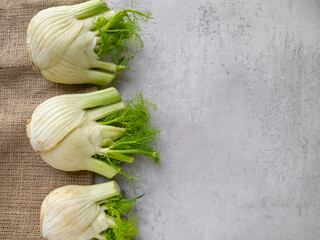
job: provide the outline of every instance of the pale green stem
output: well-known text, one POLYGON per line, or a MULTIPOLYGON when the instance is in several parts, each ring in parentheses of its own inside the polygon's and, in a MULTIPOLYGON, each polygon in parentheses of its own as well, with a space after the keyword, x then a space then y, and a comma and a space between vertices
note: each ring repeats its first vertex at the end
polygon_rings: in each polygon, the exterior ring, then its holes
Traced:
POLYGON ((120 65, 117 65, 113 63, 100 61, 96 61, 96 63, 94 65, 95 68, 99 68, 114 72, 119 73, 123 72, 121 71, 128 69, 126 70, 131 70, 131 68, 129 67, 124 66, 120 65))
MULTIPOLYGON (((108 22, 115 14, 115 12, 113 11, 107 11, 103 13, 92 17, 91 18, 87 18, 82 20, 89 29, 92 30, 95 28, 95 25, 99 17, 100 18, 105 18, 108 22)), ((99 31, 94 31, 95 36, 96 35, 99 35, 99 31)))
POLYGON ((114 176, 118 173, 116 169, 115 169, 111 166, 103 161, 92 158, 91 158, 87 165, 86 170, 88 170, 99 174, 108 178, 112 178, 114 176))
POLYGON ((112 126, 108 126, 104 125, 103 127, 102 125, 101 135, 103 139, 105 139, 109 138, 113 140, 115 140, 123 136, 123 135, 126 130, 125 128, 116 127, 112 126))
POLYGON ((72 8, 74 12, 74 16, 78 19, 82 19, 86 18, 99 14, 108 10, 109 9, 106 3, 102 0, 93 0, 89 1, 72 6, 72 8))
POLYGON ((112 181, 104 183, 90 186, 86 186, 86 187, 88 190, 89 197, 95 202, 110 198, 118 195, 121 193, 120 189, 118 185, 115 181, 112 181))
POLYGON ((116 219, 106 214, 108 224, 113 228, 116 224, 116 219))
POLYGON ((116 74, 112 74, 100 71, 94 70, 88 70, 87 73, 87 79, 88 79, 87 83, 90 83, 100 85, 104 85, 104 86, 109 84, 116 76, 116 74))
POLYGON ((107 147, 111 146, 114 142, 111 138, 107 138, 102 141, 100 146, 107 147))
POLYGON ((113 103, 109 105, 103 106, 96 108, 88 110, 87 111, 88 116, 90 120, 97 120, 107 116, 114 113, 122 110, 126 108, 125 104, 121 101, 119 102, 113 103))
POLYGON ((120 95, 116 89, 112 87, 105 89, 89 93, 83 94, 83 96, 81 99, 82 103, 82 107, 83 109, 95 107, 105 104, 112 103, 110 102, 115 102, 121 100, 121 96, 120 95))
POLYGON ((136 153, 144 155, 150 157, 157 159, 158 157, 158 153, 156 152, 151 151, 147 151, 136 149, 129 149, 127 150, 111 150, 115 153, 128 154, 136 154, 136 153))
POLYGON ((107 148, 104 148, 99 151, 102 153, 108 155, 109 158, 111 158, 125 162, 132 163, 133 163, 134 159, 134 157, 125 155, 120 153, 112 152, 114 151, 107 148))

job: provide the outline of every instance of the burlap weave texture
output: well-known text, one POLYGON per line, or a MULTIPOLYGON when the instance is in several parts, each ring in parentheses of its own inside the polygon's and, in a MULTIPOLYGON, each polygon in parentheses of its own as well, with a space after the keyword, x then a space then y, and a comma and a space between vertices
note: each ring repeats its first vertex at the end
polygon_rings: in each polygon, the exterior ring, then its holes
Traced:
POLYGON ((58 187, 70 184, 92 184, 92 174, 87 172, 69 173, 53 169, 41 160, 40 156, 35 153, 28 142, 25 131, 25 121, 31 117, 32 112, 40 103, 49 98, 60 94, 85 92, 95 90, 95 87, 86 85, 70 85, 56 84, 48 81, 39 73, 33 71, 29 58, 25 42, 27 26, 31 18, 40 10, 56 5, 74 4, 80 2, 72 0, 68 1, 60 0, 29 0, 25 1, 19 0, 8 1, 0 0, 0 94, 1 98, 0 105, 0 228, 0 239, 30 240, 41 239, 39 225, 39 213, 41 202, 48 193, 58 187))

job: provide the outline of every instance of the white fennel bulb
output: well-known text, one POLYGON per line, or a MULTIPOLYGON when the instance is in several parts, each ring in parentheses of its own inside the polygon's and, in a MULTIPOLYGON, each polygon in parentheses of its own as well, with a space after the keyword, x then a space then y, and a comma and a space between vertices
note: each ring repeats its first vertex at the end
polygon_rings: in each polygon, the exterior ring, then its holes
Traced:
MULTIPOLYGON (((38 106, 33 113, 31 118, 28 122, 28 133, 31 144, 35 151, 47 151, 51 149, 67 135, 77 127, 85 122, 95 120, 95 118, 103 117, 98 114, 104 111, 106 107, 102 107, 91 110, 91 108, 100 106, 101 105, 116 102, 121 100, 121 98, 115 87, 102 90, 91 93, 81 94, 71 94, 53 97, 47 100, 38 106)), ((118 106, 121 109, 125 108, 125 104, 119 103, 114 107, 116 111, 118 106)), ((113 107, 107 107, 108 109, 106 115, 113 112, 113 107)))
POLYGON ((67 171, 75 171, 86 170, 95 172, 111 179, 115 174, 119 173, 132 180, 136 178, 124 172, 122 166, 122 162, 133 163, 135 154, 141 154, 153 158, 157 164, 159 161, 158 153, 155 149, 155 144, 159 130, 151 127, 149 123, 150 118, 149 109, 152 104, 144 99, 141 94, 129 101, 127 106, 122 102, 119 94, 115 88, 110 88, 90 93, 80 94, 73 94, 57 96, 47 100, 38 106, 33 113, 31 119, 27 121, 27 135, 34 150, 40 154, 43 160, 56 169, 67 171))
POLYGON ((138 232, 136 218, 129 219, 124 217, 129 214, 135 203, 135 199, 126 199, 120 191, 116 182, 112 181, 106 183, 89 186, 70 185, 59 188, 51 192, 44 200, 41 207, 40 222, 42 236, 48 240, 90 240, 94 238, 101 240, 106 239, 106 236, 112 236, 115 240, 133 239, 138 232))
POLYGON ((44 77, 51 81, 68 84, 83 83, 91 83, 103 85, 107 85, 115 77, 117 73, 121 73, 125 69, 131 69, 124 66, 132 57, 126 58, 122 55, 127 51, 127 42, 132 39, 136 39, 142 47, 142 42, 139 34, 140 28, 138 24, 139 16, 145 19, 149 18, 151 14, 146 14, 130 9, 126 9, 116 13, 110 10, 106 3, 102 0, 93 0, 76 5, 53 7, 43 10, 36 14, 30 21, 27 31, 27 43, 31 60, 35 69, 40 70, 44 77), (106 55, 110 56, 113 62, 106 62, 99 60, 106 55))

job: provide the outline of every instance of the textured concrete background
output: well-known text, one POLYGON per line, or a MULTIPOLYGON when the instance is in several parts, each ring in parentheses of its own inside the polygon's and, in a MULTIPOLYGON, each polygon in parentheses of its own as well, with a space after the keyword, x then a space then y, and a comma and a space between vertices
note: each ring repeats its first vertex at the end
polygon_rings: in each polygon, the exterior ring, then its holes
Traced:
MULTIPOLYGON (((320 239, 320 65, 320 0, 213 0, 209 1, 173 0, 141 0, 134 3, 137 9, 151 9, 155 19, 144 25, 145 49, 134 52, 136 57, 130 65, 135 69, 121 76, 114 84, 124 96, 130 96, 139 89, 156 101, 159 109, 153 115, 153 123, 163 129, 160 143, 162 162, 161 166, 155 167, 150 160, 138 157, 133 165, 126 168, 145 179, 145 183, 140 185, 137 192, 147 194, 139 202, 137 210, 141 217, 141 236, 146 240, 313 240, 320 239)), ((126 5, 114 0, 108 2, 117 9, 126 5)), ((117 177, 124 189, 128 188, 122 177, 117 177)))

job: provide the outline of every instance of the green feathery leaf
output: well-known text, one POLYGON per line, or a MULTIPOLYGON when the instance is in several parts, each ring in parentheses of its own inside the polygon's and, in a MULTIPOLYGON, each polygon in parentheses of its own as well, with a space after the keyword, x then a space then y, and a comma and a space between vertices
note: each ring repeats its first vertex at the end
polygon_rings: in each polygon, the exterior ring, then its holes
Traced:
POLYGON ((127 199, 124 196, 124 191, 122 194, 108 199, 107 202, 102 204, 105 209, 106 214, 114 218, 115 222, 115 227, 108 229, 102 233, 106 238, 106 240, 134 240, 137 238, 135 237, 139 232, 138 227, 138 218, 139 217, 135 216, 131 218, 127 218, 126 216, 130 215, 132 211, 135 206, 135 203, 137 199, 142 197, 144 195, 135 198, 127 199))
POLYGON ((122 65, 130 60, 133 57, 126 58, 122 55, 128 51, 128 42, 133 41, 136 47, 143 47, 143 42, 141 38, 141 28, 139 24, 140 21, 146 21, 151 17, 151 13, 144 13, 130 9, 126 9, 120 11, 113 17, 109 20, 103 17, 99 17, 96 22, 94 30, 99 32, 100 39, 99 46, 97 53, 98 57, 101 58, 106 55, 110 57, 115 64, 122 65))
POLYGON ((130 154, 132 150, 131 154, 138 153, 154 158, 155 163, 160 163, 159 154, 156 149, 156 145, 160 131, 160 129, 151 127, 150 124, 150 117, 149 110, 156 110, 156 107, 154 103, 144 98, 141 92, 127 102, 127 109, 113 114, 107 117, 104 121, 100 122, 100 124, 107 125, 111 125, 121 127, 126 129, 124 136, 114 142, 109 148, 111 150, 118 153, 130 154))
POLYGON ((153 158, 155 163, 160 163, 159 153, 156 146, 160 131, 158 128, 153 128, 150 124, 150 110, 156 110, 156 107, 154 103, 144 98, 141 92, 125 103, 128 105, 125 110, 114 113, 110 115, 99 124, 125 128, 124 135, 115 141, 109 142, 107 148, 108 150, 106 154, 96 155, 93 157, 107 163, 111 166, 120 174, 124 176, 129 180, 132 185, 134 181, 140 181, 140 178, 124 171, 122 167, 123 162, 120 157, 118 160, 116 156, 129 156, 133 157, 136 153, 144 155, 153 158))

